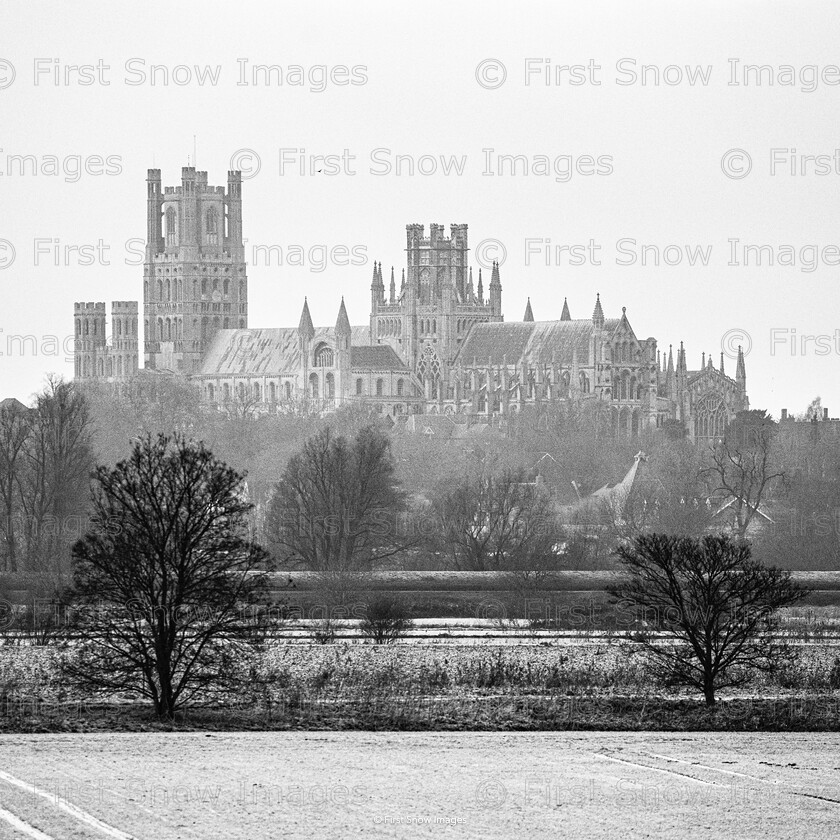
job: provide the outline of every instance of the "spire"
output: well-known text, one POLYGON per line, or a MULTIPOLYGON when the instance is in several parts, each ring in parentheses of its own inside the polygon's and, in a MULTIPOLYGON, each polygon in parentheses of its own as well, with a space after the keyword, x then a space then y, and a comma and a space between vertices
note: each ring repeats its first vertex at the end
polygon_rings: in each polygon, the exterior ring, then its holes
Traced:
POLYGON ((400 292, 401 296, 402 296, 405 290, 405 283, 406 285, 405 276, 405 270, 403 267, 402 272, 401 285, 400 292))
POLYGON ((702 352, 701 359, 701 370, 705 369, 706 367, 706 356, 705 352, 702 352))
POLYGON ((744 354, 741 346, 739 344, 736 369, 736 381, 744 386, 746 377, 745 370, 744 354))
POLYGON ((373 274, 371 288, 372 291, 376 291, 379 290, 381 281, 377 266, 377 262, 374 260, 373 267, 373 274))
POLYGON ((680 345, 680 349, 678 353, 677 367, 677 371, 684 373, 687 371, 686 358, 684 344, 681 340, 680 345))
POLYGON ((564 298, 564 303, 562 311, 560 321, 567 321, 571 320, 570 312, 568 307, 567 298, 564 298))
POLYGON ((524 322, 533 322, 534 318, 530 301, 530 297, 528 297, 525 312, 523 319, 524 322))
POLYGON ((669 351, 667 363, 667 373, 671 375, 674 371, 674 365, 673 358, 672 345, 669 345, 669 351))
POLYGON ((669 349, 665 379, 666 394, 669 398, 673 398, 675 387, 675 376, 673 354, 672 349, 672 345, 669 345, 669 349))
POLYGON ((306 341, 310 341, 314 336, 314 329, 308 305, 307 298, 305 297, 304 303, 298 327, 300 338, 306 341))
POLYGON ((391 304, 394 304, 396 300, 396 290, 394 272, 394 268, 392 265, 391 270, 390 286, 389 295, 389 300, 391 304))
POLYGON ((592 324, 602 329, 604 325, 604 316, 600 300, 599 292, 596 296, 596 302, 592 317, 592 324))
POLYGON ((501 288, 500 279, 499 266, 498 261, 493 261, 493 265, 490 284, 490 289, 501 288))
POLYGON ((351 331, 350 325, 345 305, 343 295, 342 297, 341 302, 336 322, 335 329, 337 336, 349 336, 351 331))
POLYGON ((724 354, 725 353, 721 352, 720 357, 720 373, 725 376, 724 361, 724 354))
POLYGON ((473 277, 472 266, 470 266, 469 271, 469 277, 467 290, 467 294, 468 302, 472 303, 475 295, 473 281, 473 277))
POLYGON ((483 297, 483 287, 482 272, 480 267, 479 271, 478 288, 477 286, 478 301, 483 304, 484 300, 483 297))

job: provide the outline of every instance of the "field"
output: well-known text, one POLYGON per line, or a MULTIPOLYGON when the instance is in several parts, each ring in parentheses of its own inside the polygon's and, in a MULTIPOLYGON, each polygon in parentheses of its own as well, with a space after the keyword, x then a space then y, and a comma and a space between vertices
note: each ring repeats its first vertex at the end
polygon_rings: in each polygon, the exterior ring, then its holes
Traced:
POLYGON ((549 733, 233 733, 0 736, 0 838, 162 840, 201 838, 346 838, 352 836, 502 838, 525 837, 574 837, 787 838, 804 832, 810 838, 836 837, 840 798, 840 735, 759 734, 549 733))

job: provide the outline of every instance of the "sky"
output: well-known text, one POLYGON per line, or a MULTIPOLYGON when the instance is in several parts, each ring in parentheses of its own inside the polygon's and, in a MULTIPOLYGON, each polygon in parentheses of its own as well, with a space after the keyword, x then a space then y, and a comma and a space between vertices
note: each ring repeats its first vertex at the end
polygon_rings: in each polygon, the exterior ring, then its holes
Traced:
POLYGON ((305 294, 316 324, 333 325, 343 295, 353 324, 368 323, 372 261, 382 261, 384 275, 404 264, 405 224, 467 223, 474 268, 500 260, 505 320, 521 320, 529 296, 537 320, 558 319, 566 297, 573 317, 590 317, 598 292, 607 317, 619 317, 623 306, 639 339, 654 336, 663 352, 684 340, 690 368, 699 368, 703 352, 734 374, 737 345, 744 346, 751 407, 801 412, 817 394, 833 416, 840 416, 838 284, 840 257, 838 227, 840 55, 840 9, 832 3, 686 3, 428 2, 412 6, 389 3, 52 3, 5 0, 0 45, 0 331, 0 394, 28 400, 51 372, 72 376, 73 302, 141 299, 146 169, 160 168, 165 185, 177 185, 187 163, 207 171, 210 184, 225 185, 227 169, 241 168, 251 327, 296 326, 305 294))

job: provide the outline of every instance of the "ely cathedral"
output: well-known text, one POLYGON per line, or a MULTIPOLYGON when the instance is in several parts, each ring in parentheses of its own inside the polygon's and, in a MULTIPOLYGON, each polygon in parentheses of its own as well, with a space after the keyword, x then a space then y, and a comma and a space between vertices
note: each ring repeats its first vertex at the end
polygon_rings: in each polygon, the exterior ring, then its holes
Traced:
MULTIPOLYGON (((394 418, 416 413, 449 415, 458 422, 497 422, 529 405, 569 400, 601 400, 616 434, 633 437, 644 428, 679 420, 692 440, 719 437, 736 412, 748 408, 743 354, 739 348, 734 379, 725 373, 723 354, 718 367, 704 354, 699 369, 688 370, 685 348, 661 353, 654 338, 637 338, 623 307, 620 317, 606 318, 598 295, 590 317, 573 318, 567 301, 558 320, 535 321, 529 300, 522 321, 505 321, 502 314, 502 288, 499 264, 493 264, 488 277, 470 267, 467 224, 440 225, 406 226, 406 260, 397 277, 392 266, 386 283, 381 262, 373 264, 369 323, 352 327, 342 299, 334 325, 315 327, 305 299, 297 327, 254 329, 248 328, 248 284, 243 243, 241 173, 228 171, 227 187, 207 185, 207 173, 185 166, 180 186, 162 186, 160 169, 147 170, 147 233, 143 286, 143 369, 151 374, 184 376, 200 390, 202 401, 220 411, 283 412, 303 404, 322 412, 346 403, 363 403, 394 418)), ((80 379, 120 384, 139 374, 139 310, 135 301, 113 301, 108 338, 105 303, 75 303, 75 378, 80 379)))

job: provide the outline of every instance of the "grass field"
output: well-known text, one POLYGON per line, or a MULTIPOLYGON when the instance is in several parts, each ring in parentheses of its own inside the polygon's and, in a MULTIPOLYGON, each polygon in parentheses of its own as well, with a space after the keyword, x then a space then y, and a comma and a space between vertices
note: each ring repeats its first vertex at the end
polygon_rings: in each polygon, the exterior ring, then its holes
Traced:
POLYGON ((97 838, 155 840, 229 838, 461 837, 465 838, 574 837, 786 838, 795 836, 836 837, 840 803, 840 734, 479 733, 337 733, 181 734, 0 736, 0 838, 97 838))

